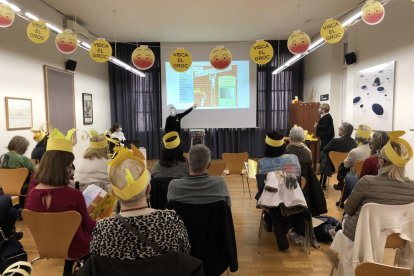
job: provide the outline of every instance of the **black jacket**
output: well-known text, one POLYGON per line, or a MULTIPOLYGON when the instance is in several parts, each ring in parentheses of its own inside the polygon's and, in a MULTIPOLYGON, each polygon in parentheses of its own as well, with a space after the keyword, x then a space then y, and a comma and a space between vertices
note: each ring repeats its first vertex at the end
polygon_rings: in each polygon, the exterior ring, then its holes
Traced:
POLYGON ((238 270, 237 250, 236 245, 233 221, 230 207, 224 200, 206 204, 185 204, 174 201, 169 203, 169 207, 175 210, 184 222, 187 229, 191 246, 191 255, 202 260, 206 276, 220 276, 229 266, 232 273, 238 270))
POLYGON ((151 208, 164 210, 167 204, 167 195, 169 184, 174 178, 168 177, 159 177, 155 178, 152 178, 150 182, 151 184, 150 198, 151 208))
POLYGON ((335 170, 333 165, 329 157, 329 152, 333 151, 342 152, 348 152, 350 151, 357 146, 357 144, 353 138, 348 135, 347 136, 343 136, 339 138, 335 138, 330 141, 323 149, 322 147, 323 153, 322 155, 321 153, 321 173, 325 175, 331 175, 335 170))
POLYGON ((308 207, 311 212, 312 216, 317 216, 328 212, 327 207, 326 200, 320 184, 313 169, 312 165, 306 164, 301 164, 301 176, 306 177, 306 184, 303 190, 303 193, 307 203, 308 207))
POLYGON ((84 264, 76 276, 129 276, 133 275, 148 276, 158 276, 162 275, 181 276, 204 276, 203 268, 201 260, 195 258, 189 255, 179 252, 172 252, 155 257, 146 259, 128 260, 121 260, 91 255, 84 264))
POLYGON ((316 132, 316 136, 320 138, 321 142, 321 149, 322 149, 334 138, 335 134, 333 122, 333 120, 330 114, 328 113, 320 118, 319 122, 317 123, 316 132))
POLYGON ((193 110, 193 108, 190 108, 188 109, 182 113, 177 113, 175 117, 171 116, 171 115, 167 117, 165 127, 165 133, 167 133, 173 131, 180 133, 181 129, 181 119, 193 110))

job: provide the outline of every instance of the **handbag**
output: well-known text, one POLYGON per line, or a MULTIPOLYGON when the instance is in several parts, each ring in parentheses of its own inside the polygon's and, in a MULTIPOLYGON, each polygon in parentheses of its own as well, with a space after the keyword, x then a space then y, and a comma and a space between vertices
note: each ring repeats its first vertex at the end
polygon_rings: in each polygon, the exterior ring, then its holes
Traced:
POLYGON ((28 259, 27 254, 24 249, 22 245, 18 240, 12 239, 6 239, 1 242, 0 247, 0 273, 3 273, 4 270, 11 265, 19 261, 27 261, 28 259))

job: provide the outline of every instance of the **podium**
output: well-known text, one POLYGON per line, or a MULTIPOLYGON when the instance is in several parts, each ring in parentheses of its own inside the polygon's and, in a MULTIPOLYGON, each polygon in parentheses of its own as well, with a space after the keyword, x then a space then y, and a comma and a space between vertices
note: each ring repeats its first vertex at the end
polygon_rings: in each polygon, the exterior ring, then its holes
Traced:
POLYGON ((205 129, 190 129, 189 131, 191 143, 190 142, 190 147, 197 144, 204 144, 205 146, 205 129))

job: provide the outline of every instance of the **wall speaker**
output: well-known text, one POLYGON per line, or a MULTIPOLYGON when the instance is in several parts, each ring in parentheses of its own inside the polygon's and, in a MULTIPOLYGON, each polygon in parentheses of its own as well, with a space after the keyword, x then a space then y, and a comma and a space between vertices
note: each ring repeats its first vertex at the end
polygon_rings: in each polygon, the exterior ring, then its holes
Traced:
POLYGON ((354 52, 350 52, 350 53, 345 54, 345 61, 347 65, 349 65, 355 63, 356 63, 357 59, 356 54, 354 52))
POLYGON ((76 61, 69 59, 68 59, 65 64, 65 69, 71 71, 75 71, 77 65, 77 61, 76 61))

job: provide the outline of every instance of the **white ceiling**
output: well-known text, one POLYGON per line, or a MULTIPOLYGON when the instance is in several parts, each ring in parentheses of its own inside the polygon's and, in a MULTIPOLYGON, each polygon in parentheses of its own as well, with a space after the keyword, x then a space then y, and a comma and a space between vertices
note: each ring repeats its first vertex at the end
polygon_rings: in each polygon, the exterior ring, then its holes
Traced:
POLYGON ((113 41, 116 33, 117 41, 128 42, 152 41, 157 42, 196 42, 219 41, 253 41, 259 39, 287 39, 291 32, 300 29, 308 33, 311 37, 318 33, 323 20, 333 17, 339 17, 362 2, 361 0, 211 0, 207 1, 195 0, 154 0, 150 1, 134 0, 65 0, 40 0, 69 17, 74 19, 93 34, 113 41))

